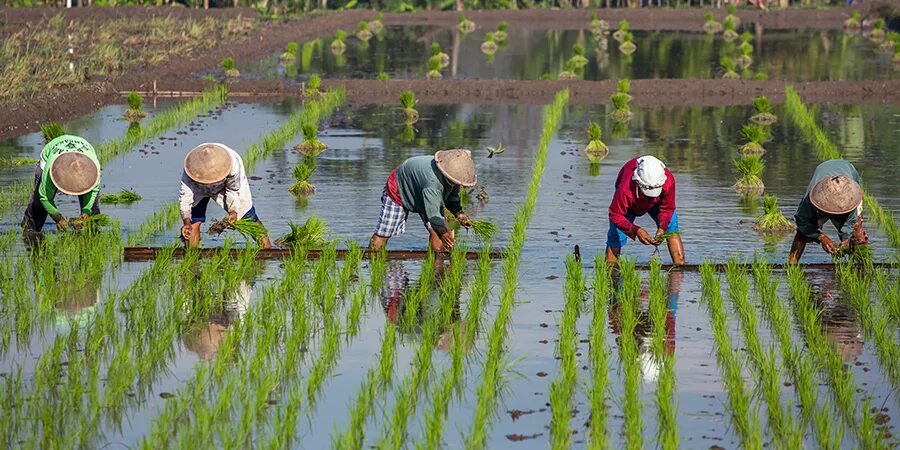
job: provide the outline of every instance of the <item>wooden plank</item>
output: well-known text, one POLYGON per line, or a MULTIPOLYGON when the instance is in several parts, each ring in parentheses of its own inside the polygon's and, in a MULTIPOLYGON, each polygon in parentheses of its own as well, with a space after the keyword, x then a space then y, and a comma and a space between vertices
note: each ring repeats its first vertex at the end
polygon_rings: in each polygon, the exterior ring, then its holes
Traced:
MULTIPOLYGON (((157 255, 166 249, 155 247, 125 247, 124 252, 124 260, 128 262, 151 261, 155 259, 157 255)), ((424 260, 428 253, 423 250, 388 250, 387 255, 388 259, 397 260, 424 260)), ((259 250, 257 254, 257 259, 264 260, 279 260, 288 258, 292 255, 290 249, 275 248, 259 250)), ((207 257, 217 253, 221 250, 217 248, 200 248, 201 257, 207 257)), ((321 250, 308 250, 307 259, 317 259, 321 257, 321 250)), ((466 259, 477 259, 479 255, 478 251, 470 251, 466 253, 466 259)), ((174 250, 174 257, 181 258, 186 253, 182 247, 174 250)), ((491 253, 491 258, 498 259, 503 257, 503 252, 494 249, 491 253)), ((336 254, 338 259, 346 258, 347 250, 337 249, 336 254)), ((236 257, 244 250, 235 248, 230 251, 232 257, 236 257)))

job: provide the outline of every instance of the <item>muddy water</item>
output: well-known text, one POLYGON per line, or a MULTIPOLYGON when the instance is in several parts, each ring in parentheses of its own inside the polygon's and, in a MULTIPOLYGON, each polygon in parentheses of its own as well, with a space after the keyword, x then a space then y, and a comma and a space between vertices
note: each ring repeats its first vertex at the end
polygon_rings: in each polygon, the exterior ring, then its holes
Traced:
MULTIPOLYGON (((456 30, 420 27, 388 27, 383 35, 365 44, 352 36, 347 39, 347 50, 341 55, 334 55, 329 49, 330 38, 301 45, 301 56, 292 64, 279 64, 279 54, 240 67, 244 78, 304 80, 314 73, 330 78, 374 78, 382 72, 399 79, 424 78, 433 42, 437 42, 451 58, 451 65, 443 71, 443 76, 460 79, 540 79, 546 75, 556 77, 573 53, 572 46, 577 43, 584 45, 589 62, 582 75, 586 80, 666 78, 719 78, 723 73, 719 61, 722 56, 737 58, 737 42, 726 42, 721 35, 711 36, 701 33, 675 32, 634 32, 637 52, 630 56, 620 53, 615 40, 609 38, 606 47, 594 40, 589 31, 510 29, 508 38, 492 58, 479 50, 487 31, 479 30, 463 37, 456 30)), ((888 79, 898 77, 890 54, 879 52, 877 45, 859 36, 850 36, 837 31, 771 31, 749 29, 754 35, 754 60, 749 77, 763 71, 770 78, 797 81, 888 79)))

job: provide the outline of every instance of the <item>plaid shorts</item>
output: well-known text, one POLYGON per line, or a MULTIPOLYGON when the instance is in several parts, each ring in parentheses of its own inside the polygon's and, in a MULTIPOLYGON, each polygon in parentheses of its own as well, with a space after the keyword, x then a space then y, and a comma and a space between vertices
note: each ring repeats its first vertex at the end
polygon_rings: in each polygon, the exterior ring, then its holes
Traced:
MULTIPOLYGON (((391 199, 385 191, 382 196, 382 208, 376 228, 375 235, 387 238, 400 235, 404 233, 407 219, 410 211, 400 204, 391 199)), ((423 218, 423 222, 426 228, 430 228, 430 224, 427 220, 423 218)))

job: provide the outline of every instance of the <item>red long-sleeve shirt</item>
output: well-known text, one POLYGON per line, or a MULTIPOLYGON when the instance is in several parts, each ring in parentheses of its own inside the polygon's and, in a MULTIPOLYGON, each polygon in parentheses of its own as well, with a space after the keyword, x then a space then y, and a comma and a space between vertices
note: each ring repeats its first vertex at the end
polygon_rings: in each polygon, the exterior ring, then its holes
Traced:
POLYGON ((668 226, 676 207, 675 192, 675 179, 669 169, 665 168, 666 179, 659 197, 648 197, 641 192, 637 183, 632 178, 637 166, 637 157, 625 163, 618 173, 616 181, 616 191, 609 207, 609 220, 631 238, 635 238, 638 226, 634 225, 626 216, 629 212, 636 216, 640 216, 645 214, 656 205, 660 205, 659 222, 659 229, 667 230, 668 226))

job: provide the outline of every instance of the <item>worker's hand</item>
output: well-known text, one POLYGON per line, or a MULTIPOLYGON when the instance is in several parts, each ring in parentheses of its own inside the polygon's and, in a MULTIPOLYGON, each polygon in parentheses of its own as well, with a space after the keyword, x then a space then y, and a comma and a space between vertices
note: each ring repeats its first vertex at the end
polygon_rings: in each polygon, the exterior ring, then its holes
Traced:
POLYGON ((453 231, 448 231, 441 236, 441 240, 444 244, 445 250, 449 250, 453 248, 455 244, 455 239, 453 231))
POLYGON ((456 217, 458 221, 462 226, 467 228, 471 226, 469 217, 466 213, 462 212, 461 212, 456 215, 456 217))
POLYGON ((662 243, 664 241, 663 236, 665 234, 665 230, 661 229, 658 229, 655 235, 653 240, 654 244, 658 245, 662 243))
POLYGON ((81 214, 80 219, 83 221, 85 221, 89 219, 89 215, 87 214, 81 214))
POLYGON ((850 240, 848 239, 846 240, 842 240, 839 247, 840 250, 846 250, 850 248, 850 240))
POLYGON ((858 245, 864 245, 868 244, 868 237, 863 227, 863 220, 862 215, 859 215, 852 231, 851 236, 851 240, 853 244, 858 245))
POLYGON ((181 229, 181 234, 184 239, 190 239, 192 226, 189 224, 184 224, 181 229))
POLYGON ((821 234, 819 241, 822 247, 827 253, 832 254, 836 253, 838 251, 838 247, 834 243, 827 235, 821 234))
POLYGON ((237 213, 236 211, 230 211, 228 215, 228 221, 232 223, 234 223, 238 220, 237 213))
POLYGON ((636 235, 637 239, 644 245, 651 245, 654 241, 647 232, 647 231, 639 227, 637 230, 636 235))
POLYGON ((69 225, 67 220, 64 218, 60 218, 60 219, 56 221, 57 230, 59 231, 63 231, 67 230, 69 225))

